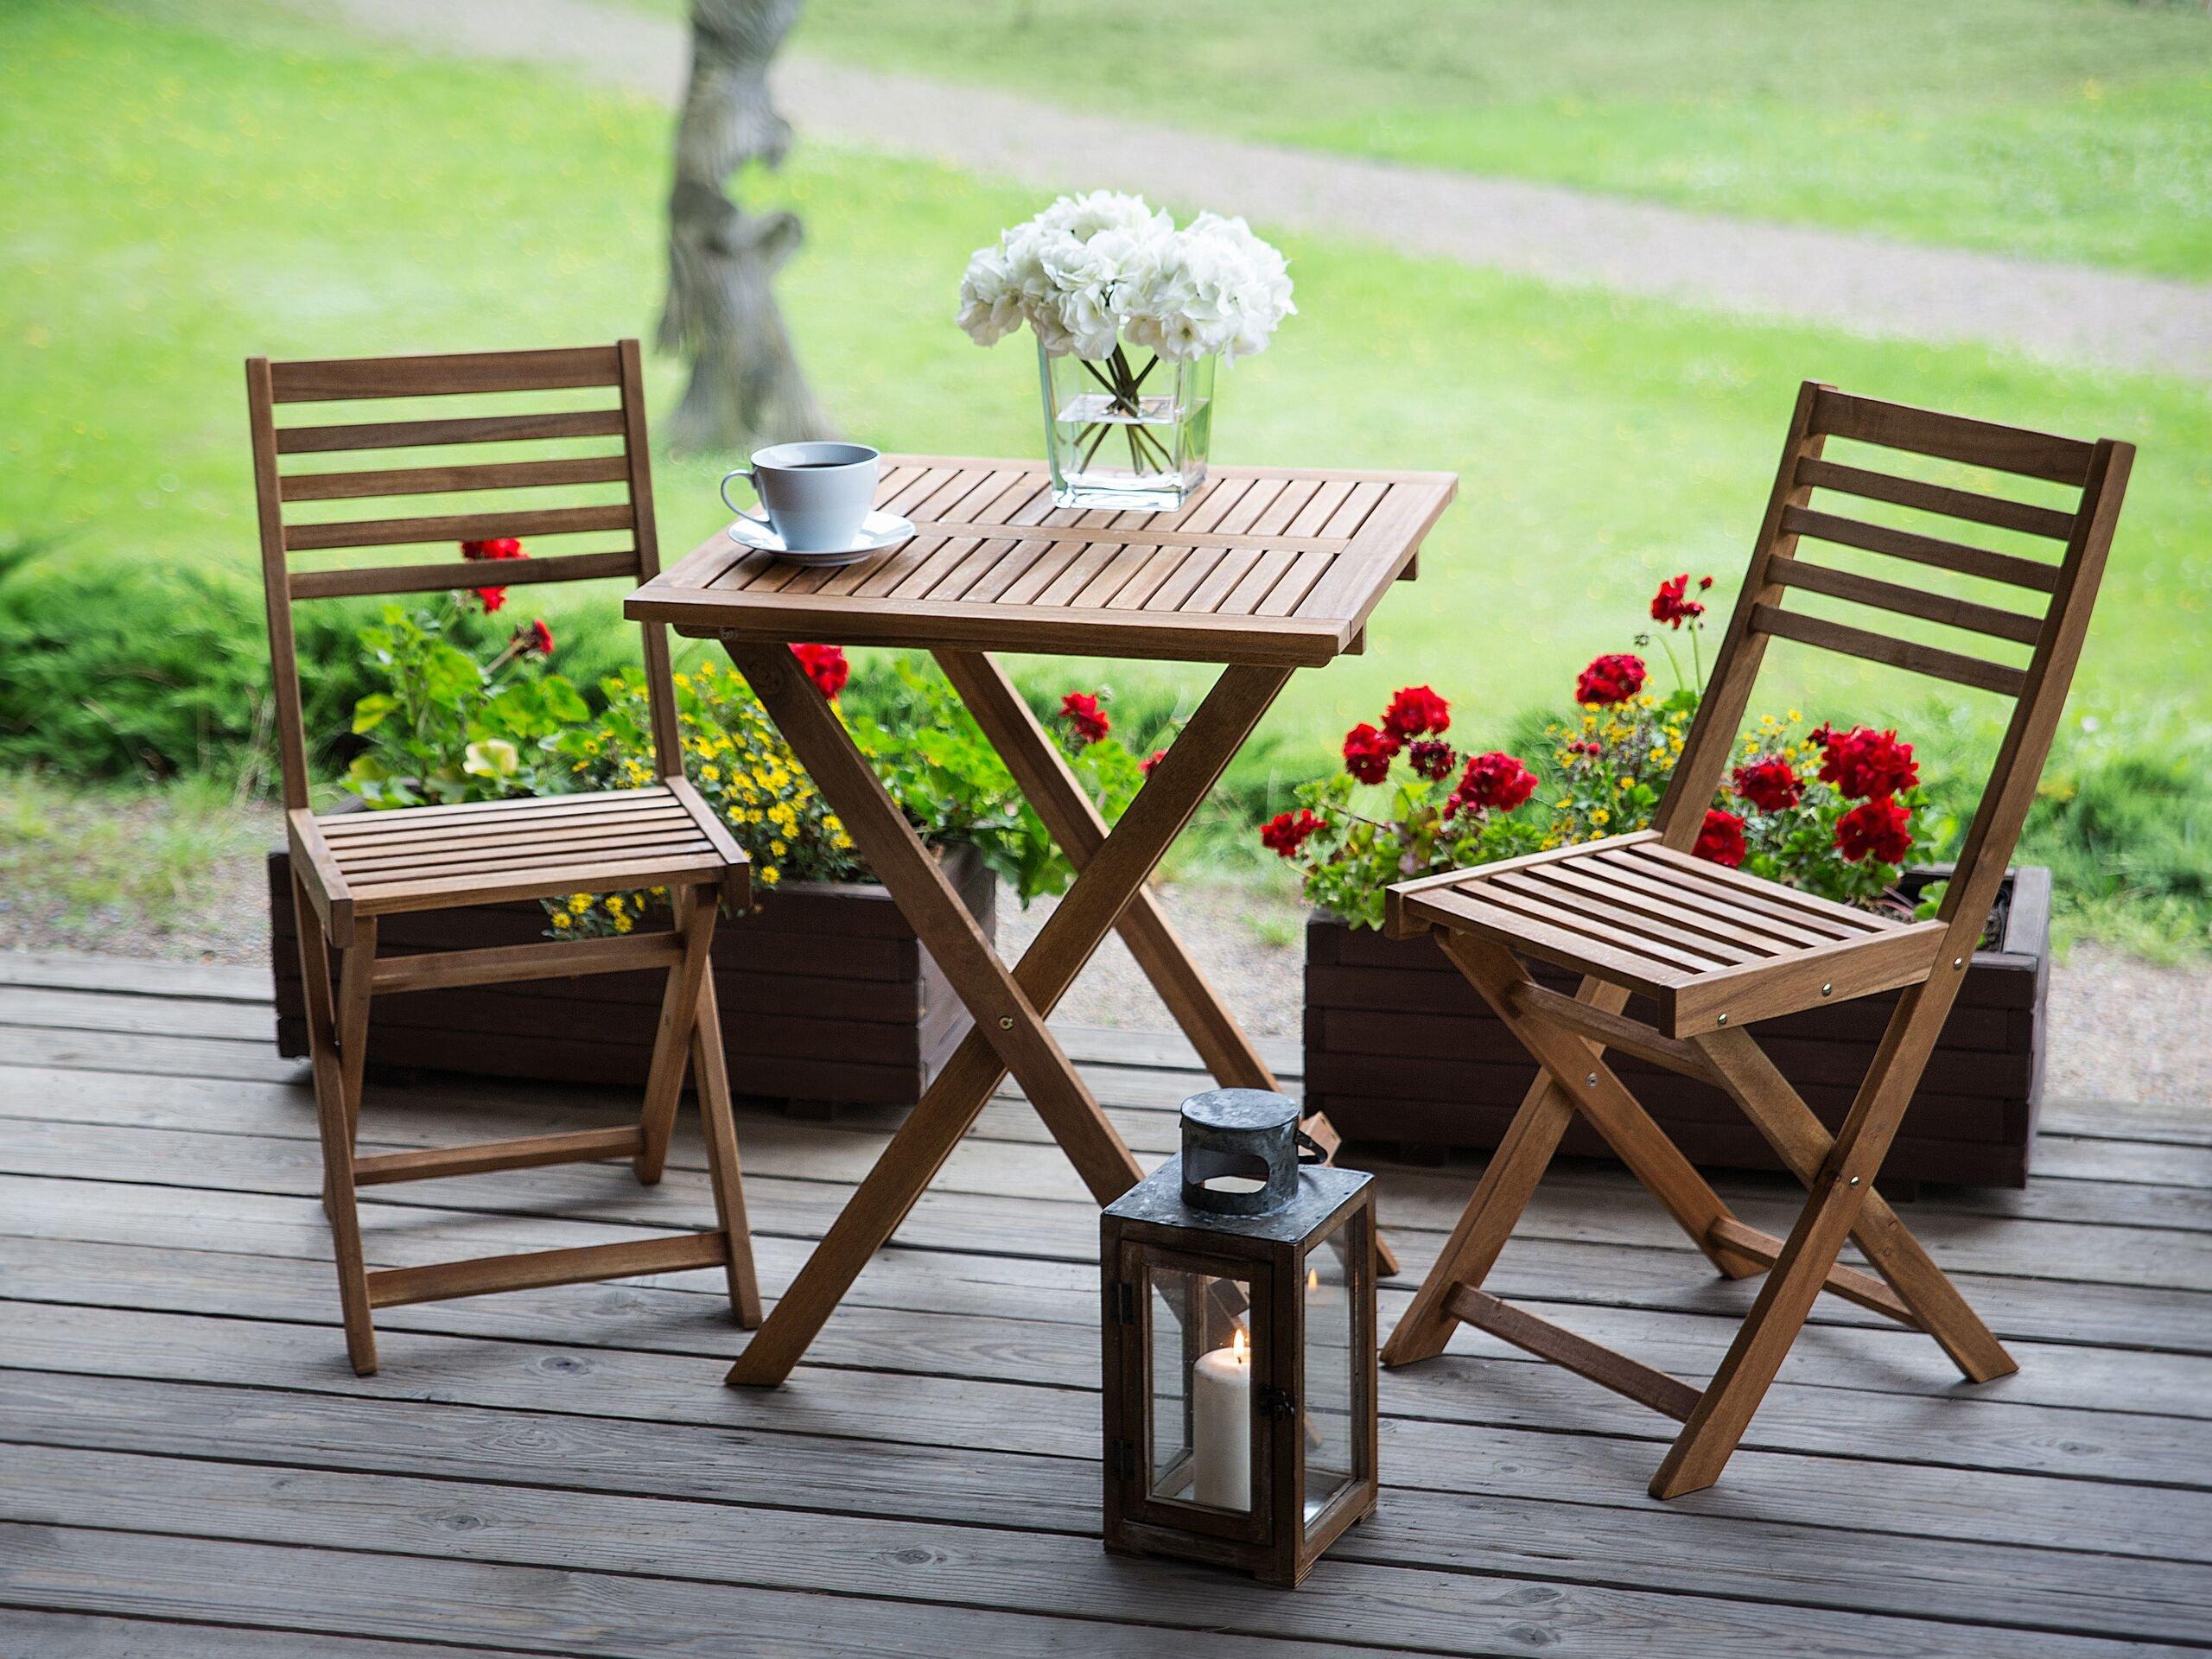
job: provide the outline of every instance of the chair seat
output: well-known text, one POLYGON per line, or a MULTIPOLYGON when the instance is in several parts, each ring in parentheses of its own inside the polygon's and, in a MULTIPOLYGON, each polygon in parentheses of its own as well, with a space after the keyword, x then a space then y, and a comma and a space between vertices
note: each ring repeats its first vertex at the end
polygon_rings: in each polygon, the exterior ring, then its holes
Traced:
POLYGON ((366 812, 290 815, 295 859, 316 897, 364 916, 682 883, 743 875, 745 859, 712 810, 686 782, 627 791, 366 812))
POLYGON ((1393 891, 1392 930, 1402 938, 1431 926, 1483 937, 1519 952, 1649 997, 1658 1009, 1658 1028, 1672 1037, 1688 1036, 1923 981, 1929 976, 1946 927, 1941 921, 1912 922, 1859 910, 1676 851, 1648 831, 1437 876, 1393 891))

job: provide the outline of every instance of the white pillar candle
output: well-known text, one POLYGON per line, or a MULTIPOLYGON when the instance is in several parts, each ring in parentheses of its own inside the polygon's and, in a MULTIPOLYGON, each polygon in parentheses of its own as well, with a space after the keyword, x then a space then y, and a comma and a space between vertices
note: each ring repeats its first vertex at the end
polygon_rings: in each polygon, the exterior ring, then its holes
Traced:
POLYGON ((1245 1332, 1236 1330, 1231 1345, 1202 1355, 1192 1370, 1193 1497, 1199 1503, 1236 1510, 1250 1510, 1250 1361, 1245 1332))

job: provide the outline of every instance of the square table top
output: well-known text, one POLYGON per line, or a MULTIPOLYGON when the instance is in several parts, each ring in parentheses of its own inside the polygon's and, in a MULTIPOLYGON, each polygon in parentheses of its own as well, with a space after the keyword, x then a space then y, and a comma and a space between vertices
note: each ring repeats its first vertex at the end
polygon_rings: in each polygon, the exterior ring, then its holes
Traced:
POLYGON ((727 634, 757 639, 1313 666, 1359 646, 1368 617, 1394 580, 1412 575, 1414 552, 1458 488, 1454 474, 1256 467, 1214 468, 1195 497, 1173 513, 1055 508, 1049 475, 1042 462, 887 454, 876 505, 913 520, 912 540, 841 569, 804 569, 739 544, 722 531, 629 597, 626 613, 693 634, 727 634))

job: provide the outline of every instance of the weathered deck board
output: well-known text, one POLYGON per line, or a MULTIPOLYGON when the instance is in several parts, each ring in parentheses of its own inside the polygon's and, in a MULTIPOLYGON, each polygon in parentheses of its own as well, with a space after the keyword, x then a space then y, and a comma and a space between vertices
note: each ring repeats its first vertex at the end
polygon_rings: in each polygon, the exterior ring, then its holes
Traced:
MULTIPOLYGON (((249 970, 0 955, 0 1652, 57 1659, 474 1658, 480 1655, 1155 1653, 1867 1654, 2114 1656, 2212 1646, 2212 1129, 2126 1115, 2057 1115, 2023 1194, 1928 1189, 1906 1213, 2024 1362, 2019 1376, 1967 1390, 1926 1340, 1842 1305, 1821 1307, 1721 1488, 1662 1507, 1642 1494, 1667 1428, 1471 1332, 1440 1362, 1384 1378, 1384 1504, 1291 1597, 1191 1568, 1108 1559, 1096 1546, 1095 1215, 1018 1097, 998 1101, 782 1393, 764 1395, 715 1386, 742 1343, 704 1274, 387 1310, 383 1374, 359 1380, 344 1365, 317 1191, 311 1095, 270 1044, 267 1003, 249 970)), ((1612 1171, 1565 1167, 1500 1265, 1499 1288, 1684 1376, 1714 1364, 1752 1289, 1718 1281, 1612 1171)), ((614 1166, 546 1169, 377 1192, 365 1209, 372 1258, 403 1263, 519 1244, 550 1249, 698 1225, 708 1209, 700 1149, 680 1137, 666 1183, 647 1192, 614 1166)), ((780 1292, 871 1158, 889 1119, 860 1113, 826 1125, 749 1115, 741 1125, 766 1293, 780 1292)), ((605 1122, 624 1103, 591 1090, 513 1091, 430 1082, 372 1090, 364 1143, 390 1147, 605 1122)), ((1198 1083, 1179 1042, 1135 1033, 1070 1033, 1068 1045, 1141 1157, 1172 1143, 1173 1103, 1198 1083)), ((1414 1272, 1434 1253, 1472 1178, 1471 1166, 1382 1172, 1384 1216, 1414 1272)), ((1750 1176, 1722 1184, 1745 1218, 1771 1226, 1795 1210, 1783 1185, 1750 1176)))

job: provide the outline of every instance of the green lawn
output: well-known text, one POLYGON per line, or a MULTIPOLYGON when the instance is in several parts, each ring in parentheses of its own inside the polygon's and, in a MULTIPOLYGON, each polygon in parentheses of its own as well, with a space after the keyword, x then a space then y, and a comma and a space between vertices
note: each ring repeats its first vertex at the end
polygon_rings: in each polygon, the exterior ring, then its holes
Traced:
MULTIPOLYGON (((2200 4, 2139 0, 1269 0, 1265 3, 1170 0, 809 0, 796 38, 806 51, 871 65, 1008 86, 1039 99, 1301 146, 1565 184, 1738 214, 1873 231, 1904 238, 2212 279, 2212 22, 2200 4)), ((683 0, 632 0, 665 16, 682 16, 683 0)))
MULTIPOLYGON (((43 1, 0 14, 0 321, 11 368, 0 386, 0 543, 60 542, 54 560, 214 563, 250 581, 255 554, 238 360, 244 356, 500 347, 650 334, 659 292, 667 114, 511 68, 416 60, 367 49, 237 4, 114 10, 43 1)), ((1268 353, 1225 375, 1217 439, 1221 460, 1386 464, 1459 470, 1463 493, 1424 555, 1422 581, 1385 601, 1363 656, 1298 679, 1268 727, 1285 775, 1325 765, 1341 732, 1403 683, 1429 680, 1459 705, 1459 734, 1503 734, 1521 710, 1564 701, 1581 661, 1625 645, 1656 578, 1686 568, 1733 582, 1753 531, 1799 378, 2068 431, 2132 437, 2144 451, 2069 726, 2069 753, 2202 741, 2212 705, 2201 664, 2212 595, 2212 395, 2190 383, 2055 372, 1971 350, 1885 344, 1577 293, 1363 250, 1288 238, 1301 309, 1268 353)), ((887 447, 1035 454, 1034 362, 1017 341, 980 353, 950 323, 952 293, 968 251, 1036 205, 1030 195, 934 168, 810 146, 761 194, 804 213, 810 238, 782 285, 803 356, 845 429, 887 447)), ((1942 752, 1980 725, 1980 702, 1937 704, 1832 664, 1777 683, 1776 697, 1842 715, 1903 719, 1942 752)), ((658 474, 664 551, 678 555, 721 521, 712 485, 728 456, 664 461, 658 474)), ((1149 694, 1198 683, 1166 670, 1032 666, 1039 683, 1110 681, 1149 694)), ((610 593, 544 601, 564 630, 578 604, 612 607, 610 593)), ((655 407, 673 402, 677 367, 655 360, 655 407)))

